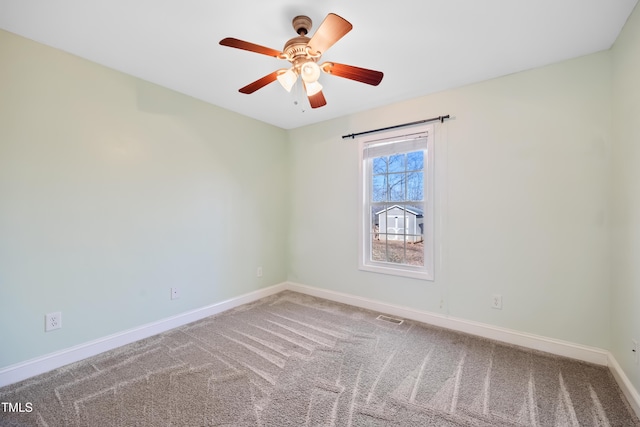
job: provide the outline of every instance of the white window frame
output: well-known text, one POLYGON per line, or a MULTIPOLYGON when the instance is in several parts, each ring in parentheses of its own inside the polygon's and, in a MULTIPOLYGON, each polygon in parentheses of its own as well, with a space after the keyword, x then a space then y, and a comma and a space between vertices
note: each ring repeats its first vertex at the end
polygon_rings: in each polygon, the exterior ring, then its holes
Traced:
POLYGON ((434 127, 431 123, 419 126, 389 131, 359 138, 359 193, 361 202, 359 204, 359 270, 432 281, 435 280, 434 259, 435 238, 434 203, 435 193, 434 188, 435 170, 434 127), (365 149, 368 145, 387 141, 391 143, 409 138, 426 135, 427 147, 424 160, 424 220, 424 266, 415 266, 385 262, 374 261, 370 259, 371 249, 371 210, 369 202, 372 189, 372 159, 366 159, 364 155, 365 149))

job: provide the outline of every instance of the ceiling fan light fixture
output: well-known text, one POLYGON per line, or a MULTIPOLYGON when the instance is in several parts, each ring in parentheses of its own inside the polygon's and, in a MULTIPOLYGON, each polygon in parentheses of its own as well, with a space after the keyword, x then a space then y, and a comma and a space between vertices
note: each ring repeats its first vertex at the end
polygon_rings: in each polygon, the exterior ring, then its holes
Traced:
POLYGON ((305 82, 305 86, 306 92, 308 97, 312 96, 322 91, 323 87, 322 86, 319 82, 315 81, 313 82, 305 82))
POLYGON ((297 35, 286 42, 282 51, 231 37, 224 38, 219 43, 220 45, 256 53, 279 59, 288 61, 291 68, 276 70, 239 89, 239 93, 250 94, 278 80, 287 92, 292 92, 297 84, 298 75, 302 78, 302 86, 309 99, 310 106, 315 109, 327 105, 323 92, 323 88, 319 81, 321 71, 331 75, 375 86, 379 84, 383 77, 383 72, 338 63, 326 62, 320 65, 317 64, 323 54, 353 28, 347 20, 333 13, 329 13, 312 36, 308 36, 312 23, 309 17, 301 15, 294 18, 292 23, 297 35))
POLYGON ((283 70, 278 74, 277 79, 284 88, 289 92, 290 92, 295 83, 297 79, 297 74, 291 69, 283 70))
POLYGON ((300 70, 301 76, 305 83, 312 83, 317 82, 320 75, 320 68, 316 63, 312 61, 308 61, 301 66, 300 70))

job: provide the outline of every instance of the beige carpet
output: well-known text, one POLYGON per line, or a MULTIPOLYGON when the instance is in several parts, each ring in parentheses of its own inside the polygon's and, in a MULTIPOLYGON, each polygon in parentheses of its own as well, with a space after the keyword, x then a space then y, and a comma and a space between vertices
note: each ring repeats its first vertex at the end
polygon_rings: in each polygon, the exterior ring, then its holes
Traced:
POLYGON ((360 426, 640 426, 607 368, 501 344, 407 320, 400 325, 378 319, 376 313, 291 292, 284 292, 259 301, 1 389, 0 402, 31 402, 32 413, 0 413, 1 426, 360 426))

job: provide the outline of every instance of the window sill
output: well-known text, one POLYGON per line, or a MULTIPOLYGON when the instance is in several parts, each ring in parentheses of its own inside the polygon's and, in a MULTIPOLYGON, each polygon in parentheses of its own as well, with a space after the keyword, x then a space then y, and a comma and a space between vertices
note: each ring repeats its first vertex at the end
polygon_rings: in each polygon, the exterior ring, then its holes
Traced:
POLYGON ((433 272, 426 271, 420 270, 413 270, 406 268, 395 268, 390 266, 382 265, 360 265, 359 270, 402 277, 417 279, 428 281, 434 281, 434 277, 433 272))

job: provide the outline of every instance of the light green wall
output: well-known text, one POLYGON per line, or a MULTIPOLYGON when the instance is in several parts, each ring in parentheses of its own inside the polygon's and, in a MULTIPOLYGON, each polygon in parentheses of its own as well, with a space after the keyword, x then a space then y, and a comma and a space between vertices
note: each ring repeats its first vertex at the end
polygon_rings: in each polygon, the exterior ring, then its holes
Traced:
POLYGON ((0 30, 0 326, 0 367, 16 363, 284 281, 287 275, 286 249, 288 192, 288 149, 285 131, 159 87, 0 30), (44 333, 44 313, 62 311, 63 329, 44 333), (182 298, 172 301, 169 297, 172 285, 181 288, 182 298), (263 266, 265 276, 256 279, 256 266, 263 266))
POLYGON ((290 235, 291 281, 381 300, 405 306, 603 348, 609 348, 609 274, 607 212, 608 154, 611 135, 610 54, 605 52, 392 105, 291 131, 292 191, 294 202, 290 235), (357 267, 358 157, 356 141, 342 140, 340 135, 443 115, 452 114, 452 119, 436 127, 436 196, 438 205, 436 215, 437 248, 441 249, 435 283, 360 271, 357 267), (490 298, 493 293, 503 294, 503 310, 490 309, 490 298))
POLYGON ((634 363, 631 342, 632 337, 640 342, 640 78, 640 7, 636 8, 612 49, 613 67, 613 130, 611 195, 612 207, 612 238, 611 243, 612 271, 612 304, 611 308, 612 322, 612 340, 611 351, 637 390, 640 390, 640 365, 634 363))

